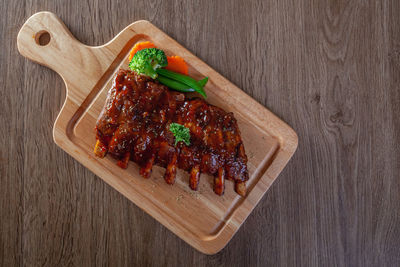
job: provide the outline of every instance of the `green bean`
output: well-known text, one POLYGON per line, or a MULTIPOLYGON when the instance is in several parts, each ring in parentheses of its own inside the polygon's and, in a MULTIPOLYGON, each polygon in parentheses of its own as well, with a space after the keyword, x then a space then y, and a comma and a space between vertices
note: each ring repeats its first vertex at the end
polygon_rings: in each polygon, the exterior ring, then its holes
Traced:
POLYGON ((198 83, 202 88, 206 85, 208 81, 208 77, 207 77, 203 78, 203 79, 198 81, 198 83))
POLYGON ((174 90, 182 92, 194 92, 194 89, 193 89, 186 85, 175 80, 173 80, 161 75, 160 74, 157 78, 157 80, 161 83, 174 90))
POLYGON ((174 72, 164 69, 160 69, 162 68, 156 70, 158 74, 177 81, 187 85, 188 86, 193 89, 204 97, 206 98, 207 97, 205 92, 203 89, 196 80, 186 75, 184 75, 174 72))
MULTIPOLYGON (((165 85, 174 90, 182 92, 194 92, 196 91, 192 88, 191 88, 185 84, 179 82, 168 78, 164 76, 160 75, 159 75, 157 79, 159 82, 165 85)), ((204 87, 208 81, 208 77, 198 81, 198 84, 202 87, 204 87)))

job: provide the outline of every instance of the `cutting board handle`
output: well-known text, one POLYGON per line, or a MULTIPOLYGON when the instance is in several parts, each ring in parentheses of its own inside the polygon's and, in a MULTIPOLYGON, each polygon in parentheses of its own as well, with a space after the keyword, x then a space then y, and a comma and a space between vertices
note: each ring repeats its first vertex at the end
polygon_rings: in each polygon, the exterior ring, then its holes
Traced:
POLYGON ((78 105, 83 101, 95 84, 102 76, 115 58, 115 53, 110 53, 110 49, 118 49, 115 42, 111 42, 103 46, 93 47, 85 45, 78 41, 70 32, 62 21, 54 14, 50 12, 39 12, 30 17, 22 27, 17 37, 17 44, 19 52, 24 56, 42 65, 44 65, 56 71, 63 79, 67 88, 67 97, 73 95, 73 98, 78 105))

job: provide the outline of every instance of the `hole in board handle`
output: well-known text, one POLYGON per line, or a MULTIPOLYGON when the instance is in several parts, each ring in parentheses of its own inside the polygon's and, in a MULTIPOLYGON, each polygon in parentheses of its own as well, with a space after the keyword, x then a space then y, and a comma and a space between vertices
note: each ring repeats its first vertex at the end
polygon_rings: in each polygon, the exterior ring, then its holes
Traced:
POLYGON ((43 30, 35 34, 35 40, 36 44, 40 45, 41 46, 45 46, 50 42, 51 38, 50 34, 47 31, 43 30))

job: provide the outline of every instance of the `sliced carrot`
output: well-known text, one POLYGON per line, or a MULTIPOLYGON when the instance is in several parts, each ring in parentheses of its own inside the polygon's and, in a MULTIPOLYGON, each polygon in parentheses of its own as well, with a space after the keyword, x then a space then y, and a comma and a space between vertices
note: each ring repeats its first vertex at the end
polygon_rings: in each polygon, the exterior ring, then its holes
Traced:
POLYGON ((186 75, 188 75, 188 67, 184 59, 179 56, 167 56, 168 64, 165 68, 166 69, 186 75))
POLYGON ((131 61, 133 57, 136 53, 137 52, 143 49, 150 48, 155 48, 156 46, 152 43, 148 41, 144 41, 146 42, 140 42, 136 44, 135 45, 130 52, 129 57, 129 62, 131 61))
MULTIPOLYGON (((179 56, 168 56, 167 58, 168 62, 168 66, 164 68, 172 71, 180 73, 186 75, 188 75, 188 67, 184 59, 179 56)), ((150 48, 156 48, 156 47, 153 43, 149 41, 144 41, 146 42, 140 42, 135 45, 130 52, 129 57, 129 61, 131 61, 133 57, 136 53, 137 52, 143 49, 150 48)))

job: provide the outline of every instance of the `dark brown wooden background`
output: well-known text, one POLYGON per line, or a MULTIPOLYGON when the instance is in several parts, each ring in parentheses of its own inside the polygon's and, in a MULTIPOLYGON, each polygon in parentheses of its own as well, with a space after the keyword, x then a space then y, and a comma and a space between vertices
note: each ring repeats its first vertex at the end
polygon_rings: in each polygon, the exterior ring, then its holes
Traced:
POLYGON ((0 5, 0 78, 1 119, 0 242, 0 265, 5 266, 23 265, 28 266, 236 266, 400 266, 400 1, 294 1, 284 0, 252 1, 128 1, 2 1, 0 5), (193 249, 57 147, 52 141, 52 126, 65 98, 65 89, 62 79, 52 71, 25 59, 18 54, 16 40, 18 30, 29 16, 41 10, 52 11, 60 17, 79 40, 90 45, 100 45, 111 39, 127 25, 139 19, 147 19, 163 30, 292 126, 299 134, 299 147, 292 160, 226 248, 216 255, 206 256, 193 249))

